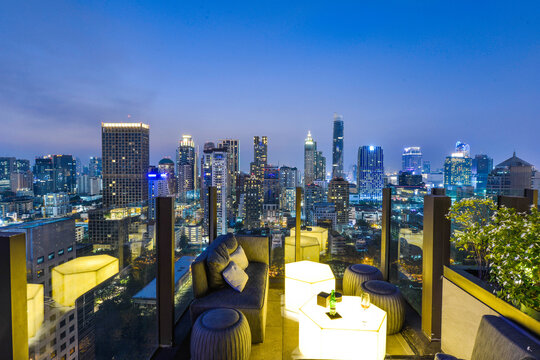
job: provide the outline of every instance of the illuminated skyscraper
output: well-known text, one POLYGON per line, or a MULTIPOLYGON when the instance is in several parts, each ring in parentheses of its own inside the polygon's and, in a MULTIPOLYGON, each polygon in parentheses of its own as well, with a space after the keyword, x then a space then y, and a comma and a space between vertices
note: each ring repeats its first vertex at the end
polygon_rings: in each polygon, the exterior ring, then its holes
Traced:
POLYGON ((339 177, 343 177, 343 155, 344 127, 343 116, 334 113, 333 132, 333 138, 332 161, 332 178, 339 177))
POLYGON ((217 147, 221 149, 227 149, 227 168, 228 172, 227 179, 227 207, 231 217, 237 212, 234 205, 236 197, 236 183, 239 172, 239 140, 235 139, 226 139, 218 141, 217 147))
POLYGON ((228 162, 226 149, 213 148, 214 143, 206 143, 204 148, 202 160, 201 175, 202 180, 201 185, 201 204, 204 210, 204 218, 206 222, 203 226, 203 232, 206 234, 208 230, 208 187, 212 186, 217 188, 217 231, 218 235, 227 233, 227 206, 226 202, 227 186, 227 179, 228 173, 227 166, 228 162))
POLYGON ((102 123, 102 155, 103 177, 103 207, 117 207, 147 201, 148 195, 148 184, 146 176, 149 166, 149 125, 142 123, 102 123))
POLYGON ((534 171, 533 165, 517 157, 514 151, 512 157, 498 164, 491 172, 488 177, 487 190, 488 194, 498 195, 523 196, 524 190, 532 187, 532 183, 534 171))
POLYGON ((457 141, 455 147, 455 153, 459 153, 463 154, 463 157, 470 157, 470 148, 469 144, 461 142, 462 141, 457 141))
POLYGON ((326 201, 324 190, 323 188, 313 183, 312 183, 305 186, 304 191, 304 211, 307 225, 316 225, 314 214, 314 204, 317 203, 326 201))
POLYGON ((464 151, 462 152, 456 152, 446 158, 444 165, 444 185, 447 190, 454 190, 460 187, 472 185, 472 159, 464 154, 468 153, 464 151))
POLYGON ((377 202, 382 200, 382 189, 384 185, 384 174, 383 151, 382 147, 378 146, 361 146, 358 151, 358 165, 357 173, 358 177, 357 184, 358 192, 360 200, 371 202, 377 202))
POLYGON ((486 193, 487 187, 488 176, 493 168, 493 159, 486 155, 475 155, 474 159, 472 159, 472 172, 473 182, 475 185, 475 189, 476 193, 482 195, 486 193))
POLYGON ((335 178, 330 181, 328 188, 328 202, 335 204, 335 208, 337 221, 337 225, 347 225, 349 221, 349 183, 342 178, 335 178))
POLYGON ((245 228, 250 229, 259 228, 261 223, 262 209, 263 200, 262 187, 261 181, 253 175, 246 179, 245 178, 244 189, 244 201, 245 205, 244 226, 245 228))
POLYGON ((405 147, 402 156, 402 172, 409 172, 414 175, 422 175, 422 153, 420 147, 405 147))
POLYGON ((323 156, 321 151, 317 151, 317 143, 313 139, 310 132, 308 130, 308 134, 304 144, 304 186, 308 185, 312 183, 316 180, 324 180, 326 176, 326 158, 323 156))
POLYGON ((267 152, 267 148, 268 140, 266 136, 258 137, 260 136, 254 136, 254 160, 251 164, 251 174, 256 176, 262 182, 264 172, 264 168, 267 164, 268 159, 267 152))
POLYGON ((182 139, 180 141, 177 149, 176 160, 177 175, 178 195, 181 201, 187 201, 188 194, 192 194, 196 189, 196 180, 197 176, 196 171, 196 155, 195 146, 193 141, 191 135, 182 135, 182 139))

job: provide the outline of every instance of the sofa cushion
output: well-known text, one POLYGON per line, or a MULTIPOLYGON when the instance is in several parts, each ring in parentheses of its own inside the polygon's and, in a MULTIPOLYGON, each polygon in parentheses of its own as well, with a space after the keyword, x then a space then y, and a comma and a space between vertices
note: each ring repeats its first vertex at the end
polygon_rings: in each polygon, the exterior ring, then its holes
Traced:
POLYGON ((243 291, 239 293, 228 286, 211 292, 203 298, 199 299, 194 305, 203 307, 206 309, 220 307, 225 307, 241 309, 261 309, 263 305, 265 297, 268 268, 267 264, 257 263, 251 263, 245 271, 249 278, 243 291))
POLYGON ((211 289, 217 289, 225 286, 226 284, 222 276, 222 271, 226 268, 230 261, 229 253, 227 245, 225 243, 221 243, 208 253, 207 263, 208 271, 208 282, 211 289))
POLYGON ((246 272, 241 268, 233 261, 230 261, 229 265, 224 269, 222 274, 225 282, 235 290, 239 292, 242 292, 249 278, 246 272))
POLYGON ((242 247, 243 246, 238 245, 237 249, 232 253, 230 255, 230 259, 236 263, 240 268, 244 270, 248 267, 249 263, 248 259, 242 247))
POLYGON ((232 254, 236 249, 237 251, 238 243, 236 238, 233 233, 229 233, 220 238, 216 239, 216 241, 219 241, 225 244, 227 247, 229 254, 232 254))

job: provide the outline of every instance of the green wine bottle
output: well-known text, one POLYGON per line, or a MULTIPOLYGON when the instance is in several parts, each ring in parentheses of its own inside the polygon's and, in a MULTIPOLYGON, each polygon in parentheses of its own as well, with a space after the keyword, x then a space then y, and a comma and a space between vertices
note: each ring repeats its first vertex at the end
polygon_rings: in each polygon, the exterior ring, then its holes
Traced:
POLYGON ((333 290, 331 291, 330 304, 330 310, 329 312, 331 316, 334 316, 336 313, 336 302, 335 291, 333 290))

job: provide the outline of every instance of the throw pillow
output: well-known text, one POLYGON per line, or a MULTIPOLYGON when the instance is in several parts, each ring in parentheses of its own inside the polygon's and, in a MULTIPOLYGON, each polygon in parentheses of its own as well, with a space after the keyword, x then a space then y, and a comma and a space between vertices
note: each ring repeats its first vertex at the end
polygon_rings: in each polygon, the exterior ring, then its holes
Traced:
POLYGON ((227 246, 229 254, 233 253, 237 248, 238 247, 238 243, 234 235, 235 234, 229 233, 225 235, 224 236, 226 237, 222 240, 222 244, 223 243, 227 246))
POLYGON ((242 269, 232 260, 222 273, 225 280, 233 289, 239 292, 242 292, 249 278, 246 272, 242 269))
POLYGON ((230 261, 229 253, 227 247, 224 243, 220 243, 214 250, 209 253, 207 258, 208 276, 208 280, 210 288, 215 289, 223 287, 226 285, 223 279, 222 274, 223 270, 226 268, 230 261))
POLYGON ((244 270, 248 267, 249 263, 248 259, 241 245, 238 245, 237 249, 231 254, 230 255, 231 262, 233 261, 243 270, 244 270))

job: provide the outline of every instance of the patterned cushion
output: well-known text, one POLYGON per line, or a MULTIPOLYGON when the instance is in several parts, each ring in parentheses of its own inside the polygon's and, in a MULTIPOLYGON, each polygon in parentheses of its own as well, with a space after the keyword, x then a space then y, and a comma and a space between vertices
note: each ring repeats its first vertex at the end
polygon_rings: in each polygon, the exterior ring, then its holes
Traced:
POLYGON ((225 243, 221 243, 212 251, 208 255, 207 261, 208 273, 208 282, 211 289, 217 289, 225 286, 226 284, 222 276, 223 270, 229 265, 230 259, 228 248, 225 243))

